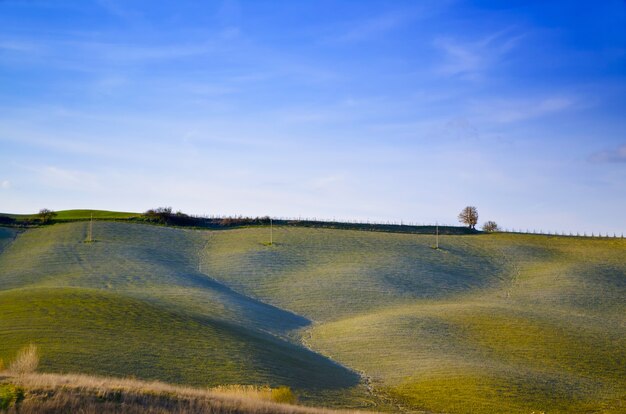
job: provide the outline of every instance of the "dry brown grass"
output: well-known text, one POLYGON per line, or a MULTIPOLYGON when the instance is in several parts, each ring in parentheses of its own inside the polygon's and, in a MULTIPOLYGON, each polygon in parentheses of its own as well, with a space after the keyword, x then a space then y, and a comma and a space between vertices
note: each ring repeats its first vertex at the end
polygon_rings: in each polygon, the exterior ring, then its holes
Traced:
POLYGON ((14 361, 10 364, 8 369, 9 373, 16 375, 22 375, 32 373, 37 369, 39 362, 39 356, 37 347, 33 344, 30 344, 19 351, 14 361))
POLYGON ((337 414, 358 413, 355 411, 340 411, 277 403, 266 399, 271 397, 271 389, 262 387, 236 386, 219 387, 215 389, 203 389, 172 385, 156 381, 149 382, 132 379, 109 378, 75 374, 41 374, 32 373, 16 376, 0 376, 0 382, 11 382, 25 389, 26 395, 18 408, 9 409, 8 413, 45 413, 68 412, 95 413, 168 413, 263 414, 337 414))
POLYGON ((226 396, 242 397, 256 399, 266 401, 270 401, 282 403, 288 403, 293 404, 297 402, 297 398, 296 397, 289 387, 284 387, 272 388, 268 386, 242 385, 237 384, 233 385, 224 385, 210 388, 211 392, 226 396))

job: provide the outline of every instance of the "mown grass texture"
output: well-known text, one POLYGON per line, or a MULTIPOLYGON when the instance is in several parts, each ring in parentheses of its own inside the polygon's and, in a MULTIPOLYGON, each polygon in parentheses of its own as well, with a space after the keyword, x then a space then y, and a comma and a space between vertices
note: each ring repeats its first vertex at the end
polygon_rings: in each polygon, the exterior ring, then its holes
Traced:
POLYGON ((174 229, 133 224, 96 222, 95 243, 83 244, 87 223, 59 225, 25 231, 0 254, 0 290, 15 304, 8 318, 0 318, 0 337, 19 347, 40 329, 43 368, 49 370, 71 369, 119 375, 134 375, 190 383, 220 382, 249 383, 298 384, 303 374, 309 378, 302 388, 320 386, 324 378, 341 380, 325 386, 337 390, 314 401, 330 403, 330 399, 364 401, 367 397, 354 389, 355 375, 314 356, 310 365, 321 364, 313 376, 297 370, 287 356, 308 354, 287 339, 300 337, 310 348, 365 374, 376 395, 368 399, 378 404, 388 398, 401 408, 442 412, 618 412, 623 411, 626 385, 624 314, 626 246, 623 240, 514 235, 441 236, 441 250, 431 249, 432 236, 331 230, 274 227, 274 245, 267 246, 268 228, 253 228, 214 232, 174 229), (83 348, 79 337, 85 333, 100 335, 103 345, 121 341, 121 347, 83 348), (50 341, 53 332, 72 337, 73 342, 50 341), (285 347, 285 352, 270 353, 275 340, 285 347), (148 339, 149 353, 132 346, 148 339), (7 324, 4 319, 21 319, 16 325, 7 324), (173 327, 170 334, 160 332, 161 327, 173 327), (102 308, 114 311, 97 318, 102 308), (116 331, 128 331, 128 342, 116 331), (225 352, 217 352, 217 343, 224 344, 225 352), (17 326, 33 326, 21 333, 17 326), (186 368, 187 357, 195 362, 186 368), (180 374, 172 374, 181 365, 180 374))
POLYGON ((261 245, 263 230, 249 229, 221 233, 215 236, 216 246, 207 247, 205 259, 212 275, 241 291, 275 305, 303 315, 317 322, 302 335, 312 348, 366 374, 377 391, 397 401, 401 407, 446 412, 571 412, 579 410, 618 412, 623 409, 626 371, 625 312, 626 276, 626 244, 624 240, 515 235, 442 236, 440 250, 429 249, 432 237, 417 235, 359 233, 322 230, 280 229, 275 235, 276 243, 271 249, 261 245))
POLYGON ((206 242, 203 233, 136 224, 99 222, 94 226, 96 243, 83 243, 87 223, 61 224, 30 230, 21 234, 0 257, 0 357, 7 358, 26 343, 35 342, 41 350, 41 368, 46 371, 79 372, 147 378, 194 385, 250 384, 291 385, 306 397, 320 392, 356 386, 359 376, 284 338, 284 331, 310 323, 305 319, 239 294, 198 271, 197 254, 206 242))

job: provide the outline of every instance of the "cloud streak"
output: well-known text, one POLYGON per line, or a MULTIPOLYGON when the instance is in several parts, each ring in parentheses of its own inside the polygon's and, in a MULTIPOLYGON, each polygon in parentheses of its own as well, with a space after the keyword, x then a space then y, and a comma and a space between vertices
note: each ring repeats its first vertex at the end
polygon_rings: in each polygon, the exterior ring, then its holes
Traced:
POLYGON ((56 208, 88 204, 96 208, 141 210, 166 203, 189 213, 220 212, 248 214, 315 215, 429 221, 453 221, 460 208, 470 202, 508 226, 550 225, 539 221, 557 211, 561 217, 577 216, 573 226, 585 220, 609 228, 626 226, 624 214, 601 214, 583 203, 590 200, 600 206, 624 206, 624 144, 624 119, 626 100, 622 67, 626 56, 606 50, 624 50, 624 39, 608 39, 597 34, 619 29, 611 19, 590 19, 584 26, 567 14, 548 16, 544 6, 530 2, 522 9, 474 2, 452 5, 446 0, 341 2, 331 1, 288 3, 247 1, 158 3, 103 0, 80 2, 31 0, 2 2, 0 24, 0 185, 2 208, 28 212, 45 205, 56 208), (550 200, 552 207, 530 208, 533 200, 550 200))
POLYGON ((595 153, 590 156, 589 160, 594 163, 626 163, 626 143, 616 148, 595 153))
POLYGON ((408 22, 411 16, 409 16, 397 13, 391 13, 355 23, 346 31, 333 37, 331 41, 338 43, 347 43, 363 41, 372 39, 382 35, 387 32, 391 31, 400 27, 408 22))
POLYGON ((555 95, 551 96, 528 98, 496 99, 470 101, 468 110, 475 118, 483 122, 501 124, 518 123, 538 118, 545 117, 578 108, 579 98, 568 96, 555 95))
POLYGON ((443 62, 436 68, 436 72, 445 76, 451 76, 471 80, 478 80, 494 66, 498 64, 505 56, 514 50, 525 34, 515 32, 513 28, 508 28, 490 34, 474 41, 466 41, 451 37, 437 37, 432 44, 443 54, 443 62))

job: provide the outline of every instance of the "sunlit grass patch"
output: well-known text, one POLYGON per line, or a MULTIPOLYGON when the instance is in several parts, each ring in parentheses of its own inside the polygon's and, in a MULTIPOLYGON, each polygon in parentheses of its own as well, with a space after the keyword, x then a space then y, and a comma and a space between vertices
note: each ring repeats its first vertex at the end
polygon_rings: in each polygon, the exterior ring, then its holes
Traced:
POLYGON ((293 404, 297 402, 297 398, 294 392, 287 386, 281 386, 273 388, 269 386, 243 385, 234 384, 232 385, 222 385, 210 388, 210 391, 217 394, 249 398, 253 398, 261 400, 270 401, 281 403, 288 403, 293 404))
POLYGON ((560 320, 556 317, 543 312, 521 311, 517 309, 499 309, 479 308, 472 312, 464 314, 456 314, 449 316, 449 320, 454 321, 463 333, 466 342, 478 346, 485 353, 485 357, 525 367, 534 367, 538 369, 549 369, 574 375, 591 376, 613 380, 622 380, 626 369, 626 339, 620 331, 610 332, 599 330, 593 326, 560 320))
POLYGON ((564 376, 521 370, 490 372, 478 370, 460 369, 444 375, 424 376, 409 379, 394 387, 384 389, 402 404, 437 412, 447 412, 463 414, 480 413, 522 413, 540 412, 553 413, 598 412, 615 413, 620 412, 619 394, 607 395, 605 399, 598 399, 594 384, 582 379, 578 380, 564 376))

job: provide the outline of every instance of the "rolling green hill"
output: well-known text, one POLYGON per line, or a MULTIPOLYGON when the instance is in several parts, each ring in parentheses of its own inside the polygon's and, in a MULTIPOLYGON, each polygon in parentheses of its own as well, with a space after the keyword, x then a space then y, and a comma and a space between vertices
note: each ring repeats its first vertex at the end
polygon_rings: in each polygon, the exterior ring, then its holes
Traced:
POLYGON ((237 293, 198 270, 198 253, 206 242, 207 234, 188 230, 179 230, 163 227, 113 222, 98 222, 94 224, 95 243, 85 243, 87 222, 48 226, 22 232, 0 256, 0 357, 7 358, 24 344, 33 341, 41 346, 43 370, 114 375, 135 375, 139 377, 193 385, 210 385, 246 383, 289 385, 305 393, 315 394, 326 389, 352 387, 359 381, 356 374, 284 338, 284 332, 309 324, 308 320, 237 293))
POLYGON ((263 229, 224 232, 215 236, 215 245, 205 249, 206 265, 212 275, 243 292, 318 322, 303 333, 312 348, 366 374, 376 390, 398 402, 401 407, 446 412, 565 412, 588 411, 620 412, 626 396, 626 305, 626 241, 619 239, 592 239, 504 234, 442 237, 442 250, 431 249, 432 236, 365 233, 322 230, 282 229, 275 237, 278 243, 272 250, 260 245, 263 229))
POLYGON ((195 385, 249 383, 292 386, 311 403, 360 407, 371 401, 377 408, 459 413, 622 412, 626 404, 626 244, 623 239, 595 239, 502 234, 442 236, 440 250, 431 249, 433 236, 424 235, 290 227, 274 228, 274 245, 268 246, 268 228, 257 227, 218 231, 182 229, 111 221, 94 222, 94 243, 86 243, 87 222, 74 222, 24 230, 0 229, 0 357, 7 359, 21 345, 33 341, 41 346, 44 370, 141 377, 195 385))
MULTIPOLYGON (((101 210, 75 209, 77 210, 67 210, 57 211, 54 219, 60 221, 65 221, 86 220, 91 218, 103 220, 104 219, 110 220, 119 219, 119 220, 135 218, 141 215, 138 213, 101 210)), ((39 216, 36 214, 0 214, 0 215, 11 218, 24 220, 25 219, 35 219, 39 216)))

